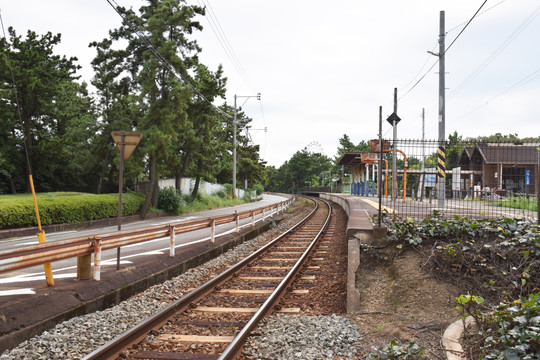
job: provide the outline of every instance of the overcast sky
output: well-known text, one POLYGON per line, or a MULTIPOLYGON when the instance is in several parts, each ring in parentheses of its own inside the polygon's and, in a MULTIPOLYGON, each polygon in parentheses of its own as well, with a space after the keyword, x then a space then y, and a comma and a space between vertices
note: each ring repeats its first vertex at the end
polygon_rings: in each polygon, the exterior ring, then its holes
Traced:
MULTIPOLYGON (((398 89, 399 138, 420 139, 422 135, 422 108, 425 108, 425 139, 438 139, 438 65, 428 70, 438 59, 426 51, 438 52, 440 10, 445 10, 448 47, 485 0, 415 0, 348 1, 293 0, 254 1, 240 0, 188 0, 188 4, 209 4, 206 18, 199 19, 205 29, 196 36, 202 49, 201 61, 214 70, 222 63, 228 80, 227 102, 232 105, 234 96, 263 94, 261 102, 252 97, 243 105, 246 112, 253 120, 252 139, 261 145, 261 155, 270 165, 279 166, 297 151, 306 148, 334 157, 342 135, 347 133, 355 143, 377 137, 379 106, 383 106, 383 119, 392 113, 394 88, 398 89), (228 56, 211 26, 209 15, 218 22, 235 56, 228 56), (424 75, 423 80, 410 89, 424 75)), ((540 17, 540 5, 537 0, 488 0, 480 12, 446 53, 446 137, 455 131, 464 136, 491 135, 498 132, 523 136, 540 136, 538 105, 540 98, 540 17)), ((93 74, 89 63, 96 53, 86 45, 92 41, 104 39, 110 30, 119 26, 121 19, 105 0, 1 0, 0 9, 5 27, 13 26, 20 35, 30 29, 42 34, 48 31, 62 34, 62 43, 58 48, 58 53, 78 57, 84 79, 89 81, 93 74)), ((119 5, 138 9, 142 1, 116 0, 119 5)), ((389 139, 392 135, 391 126, 385 120, 382 134, 389 139)))

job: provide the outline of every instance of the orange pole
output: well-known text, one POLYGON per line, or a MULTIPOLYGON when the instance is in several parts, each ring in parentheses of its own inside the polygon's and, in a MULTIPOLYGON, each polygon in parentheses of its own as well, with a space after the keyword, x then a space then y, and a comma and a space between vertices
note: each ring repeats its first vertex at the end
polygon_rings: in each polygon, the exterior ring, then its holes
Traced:
MULTIPOLYGON (((38 208, 36 196, 33 181, 32 175, 30 173, 29 179, 33 197, 38 226, 39 230, 37 234, 39 243, 46 243, 46 238, 45 233, 42 229, 41 224, 38 208)), ((44 270, 46 278, 47 286, 51 287, 54 286, 54 282, 51 265, 49 262, 44 265, 44 270)))
MULTIPOLYGON (((405 203, 406 199, 406 189, 407 179, 406 174, 407 166, 404 166, 404 185, 403 200, 405 203)), ((405 165, 407 164, 407 158, 404 152, 398 149, 395 150, 403 155, 404 159, 405 165)), ((394 150, 392 150, 383 150, 383 152, 390 152, 394 150)))

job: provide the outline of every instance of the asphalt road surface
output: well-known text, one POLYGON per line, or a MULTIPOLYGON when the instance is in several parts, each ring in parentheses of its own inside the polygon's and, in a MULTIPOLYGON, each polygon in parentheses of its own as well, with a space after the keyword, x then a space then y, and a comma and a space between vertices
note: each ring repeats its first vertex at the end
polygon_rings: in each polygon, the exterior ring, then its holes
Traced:
MULTIPOLYGON (((149 220, 135 222, 122 225, 122 231, 163 225, 196 219, 232 213, 236 210, 240 212, 274 204, 287 200, 281 196, 264 194, 262 200, 233 207, 222 208, 174 217, 162 217, 149 220)), ((0 274, 0 299, 14 295, 34 294, 34 287, 44 284, 45 278, 42 265, 8 273, 0 274)), ((169 236, 163 238, 127 246, 121 248, 120 267, 136 265, 138 261, 148 260, 150 256, 162 256, 169 253, 169 236)), ((59 232, 46 234, 47 242, 52 242, 116 232, 118 225, 100 228, 59 232)), ((61 279, 75 279, 77 269, 76 264, 78 259, 74 258, 52 263, 54 281, 61 279)), ((200 242, 210 241, 210 229, 199 230, 176 235, 176 249, 200 242)), ((0 251, 4 251, 37 244, 37 235, 0 240, 0 251)), ((116 269, 117 261, 117 250, 102 251, 102 272, 112 267, 116 269)), ((216 237, 235 231, 235 223, 216 226, 216 237)), ((251 218, 240 221, 240 227, 251 226, 251 218)), ((255 217, 255 221, 261 221, 261 215, 255 217)))

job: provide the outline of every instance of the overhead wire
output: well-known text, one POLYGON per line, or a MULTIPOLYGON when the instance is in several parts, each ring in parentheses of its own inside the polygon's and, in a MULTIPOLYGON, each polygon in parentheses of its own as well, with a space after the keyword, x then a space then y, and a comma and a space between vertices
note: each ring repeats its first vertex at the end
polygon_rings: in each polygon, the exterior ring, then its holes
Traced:
POLYGON ((511 86, 502 91, 494 97, 478 106, 464 114, 459 119, 465 118, 466 117, 492 102, 496 99, 515 90, 529 82, 540 76, 540 67, 534 71, 523 78, 511 86))
MULTIPOLYGON (((500 2, 483 11, 476 16, 478 17, 484 14, 498 6, 508 0, 501 0, 500 2)), ((453 31, 467 23, 466 21, 461 23, 446 31, 446 35, 447 34, 453 31)))
POLYGON ((228 118, 234 118, 229 114, 228 114, 216 106, 210 101, 191 84, 190 80, 186 78, 180 73, 176 69, 161 53, 149 40, 140 30, 132 28, 128 18, 124 14, 118 10, 118 5, 115 0, 106 0, 116 12, 125 22, 130 28, 148 47, 159 61, 169 69, 173 75, 190 89, 194 95, 198 97, 202 100, 206 102, 216 111, 220 114, 228 118))
POLYGON ((475 19, 485 4, 486 4, 487 0, 485 0, 482 4, 458 34, 451 43, 444 51, 442 54, 438 54, 438 58, 437 59, 434 63, 414 85, 403 95, 398 99, 401 99, 410 93, 427 75, 435 66, 440 60, 448 51, 474 19, 475 19))
POLYGON ((208 10, 206 13, 206 17, 210 26, 222 48, 224 49, 225 53, 240 76, 245 84, 253 91, 255 91, 255 87, 253 83, 245 70, 229 40, 221 25, 217 16, 213 9, 211 4, 209 0, 196 0, 199 5, 202 3, 208 10))
MULTIPOLYGON (((208 11, 204 14, 211 28, 223 50, 244 83, 251 91, 256 92, 254 83, 252 81, 246 71, 229 40, 209 0, 197 0, 198 6, 204 6, 208 11)), ((262 101, 259 101, 260 106, 261 116, 263 121, 265 137, 264 142, 263 159, 266 155, 267 137, 267 126, 263 108, 262 101)), ((253 143, 253 140, 248 132, 248 136, 253 143)))
POLYGON ((459 85, 456 87, 450 95, 450 97, 457 95, 464 88, 476 78, 482 71, 504 51, 527 27, 540 13, 540 5, 532 13, 528 15, 520 25, 504 40, 494 52, 459 85))

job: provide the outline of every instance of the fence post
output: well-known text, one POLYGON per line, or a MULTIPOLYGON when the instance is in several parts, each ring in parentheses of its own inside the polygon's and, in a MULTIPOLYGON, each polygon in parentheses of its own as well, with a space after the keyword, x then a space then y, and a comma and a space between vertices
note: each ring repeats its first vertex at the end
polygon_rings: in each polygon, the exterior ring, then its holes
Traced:
POLYGON ((262 220, 264 223, 265 217, 265 210, 263 207, 262 212, 262 220))
POLYGON ((254 213, 252 209, 251 212, 251 225, 254 226, 254 213))
POLYGON ((170 244, 170 257, 174 257, 175 255, 175 226, 170 224, 167 226, 169 226, 170 244))
POLYGON ((215 219, 212 219, 211 222, 211 243, 214 243, 215 241, 215 219))
POLYGON ((239 222, 238 213, 236 209, 235 211, 235 216, 236 230, 237 234, 239 231, 239 222))
POLYGON ((87 280, 91 279, 91 254, 87 255, 78 256, 77 258, 77 280, 87 280))
POLYGON ((537 204, 537 225, 540 225, 540 148, 537 148, 537 153, 538 159, 536 176, 537 182, 536 190, 537 204))
POLYGON ((100 281, 101 259, 101 248, 102 246, 101 241, 101 237, 99 236, 95 236, 94 239, 94 280, 99 281, 100 281))

